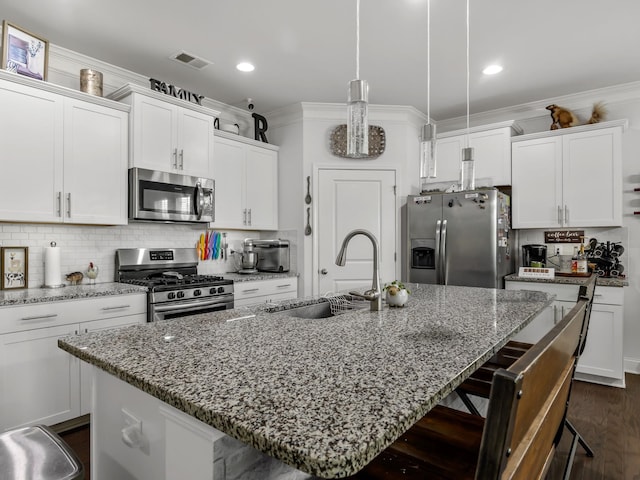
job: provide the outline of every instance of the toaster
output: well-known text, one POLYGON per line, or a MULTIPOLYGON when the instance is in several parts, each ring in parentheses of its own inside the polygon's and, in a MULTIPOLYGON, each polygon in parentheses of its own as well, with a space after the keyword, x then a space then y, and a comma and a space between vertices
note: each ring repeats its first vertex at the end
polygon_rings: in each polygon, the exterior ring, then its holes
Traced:
POLYGON ((290 267, 290 246, 288 240, 274 239, 253 239, 253 246, 258 258, 257 265, 258 271, 269 272, 288 272, 290 267))

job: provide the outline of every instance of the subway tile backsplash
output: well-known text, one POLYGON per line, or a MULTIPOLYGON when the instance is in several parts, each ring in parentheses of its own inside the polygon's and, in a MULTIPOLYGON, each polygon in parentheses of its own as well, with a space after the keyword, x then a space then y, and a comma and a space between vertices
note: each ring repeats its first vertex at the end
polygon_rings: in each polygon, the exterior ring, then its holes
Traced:
MULTIPOLYGON (((95 282, 112 282, 115 277, 115 250, 121 248, 147 247, 152 248, 194 248, 199 237, 205 230, 203 226, 175 224, 136 223, 124 226, 45 225, 41 224, 7 224, 0 224, 0 246, 29 246, 28 283, 29 288, 41 287, 44 282, 44 272, 43 257, 44 247, 54 241, 61 250, 61 283, 69 284, 64 278, 66 274, 76 271, 85 272, 91 261, 101 269, 95 282)), ((241 250, 243 240, 248 237, 263 237, 288 238, 292 236, 285 232, 226 231, 229 250, 241 250)), ((214 260, 200 261, 199 273, 218 274, 237 270, 231 254, 229 260, 214 260)), ((292 253, 292 260, 296 258, 292 253)))

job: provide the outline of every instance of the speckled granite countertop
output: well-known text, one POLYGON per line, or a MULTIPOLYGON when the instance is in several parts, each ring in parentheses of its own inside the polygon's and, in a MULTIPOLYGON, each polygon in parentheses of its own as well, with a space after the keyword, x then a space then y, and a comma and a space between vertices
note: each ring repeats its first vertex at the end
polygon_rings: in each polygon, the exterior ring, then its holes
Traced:
POLYGON ((147 292, 147 288, 143 287, 113 282, 111 283, 98 283, 94 285, 88 285, 67 286, 53 289, 45 288, 33 288, 17 290, 10 290, 0 291, 0 307, 5 306, 11 306, 79 299, 95 297, 147 292))
MULTIPOLYGON (((505 281, 519 281, 524 282, 547 283, 563 284, 578 285, 582 285, 586 283, 590 277, 580 277, 556 276, 551 279, 539 278, 521 277, 517 274, 512 274, 505 277, 505 281)), ((629 284, 628 280, 617 278, 610 278, 598 277, 595 285, 604 286, 619 287, 628 286, 629 284)))
POLYGON ((238 282, 255 281, 276 279, 285 278, 294 278, 298 276, 298 274, 293 272, 277 273, 263 272, 259 272, 252 274, 244 274, 229 272, 231 273, 227 273, 221 274, 224 278, 233 280, 234 282, 238 282))
MULTIPOLYGON (((324 319, 301 319, 290 316, 288 311, 266 312, 265 307, 230 310, 102 332, 66 337, 58 341, 61 348, 198 419, 300 470, 326 478, 340 478, 358 471, 427 412, 551 302, 555 296, 539 292, 412 284, 410 302, 402 309, 385 308, 380 312, 359 310, 324 319)), ((295 306, 295 300, 285 304, 295 306)))

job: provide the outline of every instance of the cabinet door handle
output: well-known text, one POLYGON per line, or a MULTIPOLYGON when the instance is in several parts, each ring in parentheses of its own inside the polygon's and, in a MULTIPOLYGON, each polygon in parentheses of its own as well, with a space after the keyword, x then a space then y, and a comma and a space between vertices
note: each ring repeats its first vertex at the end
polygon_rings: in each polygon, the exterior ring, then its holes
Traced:
POLYGON ((67 217, 70 218, 71 216, 71 193, 68 193, 67 196, 67 217))
POLYGON ((289 284, 276 285, 278 286, 275 288, 284 288, 289 287, 291 286, 290 282, 289 284))
POLYGON ((569 210, 567 206, 565 204, 564 208, 564 212, 565 226, 568 226, 569 224, 569 210))
POLYGON ((172 155, 173 157, 173 168, 178 169, 177 156, 177 148, 174 148, 172 155))
POLYGON ((247 225, 247 209, 243 209, 243 225, 247 225))
POLYGON ((252 220, 251 209, 248 209, 248 225, 251 225, 252 224, 252 220))
POLYGON ((179 154, 180 160, 180 170, 183 170, 184 162, 184 153, 183 149, 181 149, 179 154))
POLYGON ((242 290, 242 293, 250 293, 259 291, 259 288, 252 288, 254 289, 250 289, 242 290))
POLYGON ((38 320, 45 319, 54 318, 58 316, 58 314, 45 314, 47 315, 30 316, 21 318, 22 321, 38 320))
POLYGON ((558 224, 562 226, 563 223, 562 218, 562 208, 559 204, 557 207, 557 218, 558 224))
POLYGON ((62 192, 58 191, 60 192, 57 192, 57 216, 60 217, 62 216, 62 192))
POLYGON ((117 305, 119 306, 103 307, 102 306, 101 310, 106 311, 119 309, 130 308, 130 305, 117 305))

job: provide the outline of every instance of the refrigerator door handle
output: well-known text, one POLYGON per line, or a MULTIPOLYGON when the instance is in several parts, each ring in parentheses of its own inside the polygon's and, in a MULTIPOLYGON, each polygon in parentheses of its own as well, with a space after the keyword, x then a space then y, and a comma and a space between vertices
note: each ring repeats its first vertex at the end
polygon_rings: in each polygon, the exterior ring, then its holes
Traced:
POLYGON ((441 277, 441 252, 440 248, 441 242, 441 220, 437 220, 436 226, 435 237, 435 262, 436 284, 442 284, 441 277))
POLYGON ((447 255, 446 251, 447 235, 447 220, 443 220, 441 230, 441 276, 443 285, 447 285, 448 281, 447 274, 447 255))

